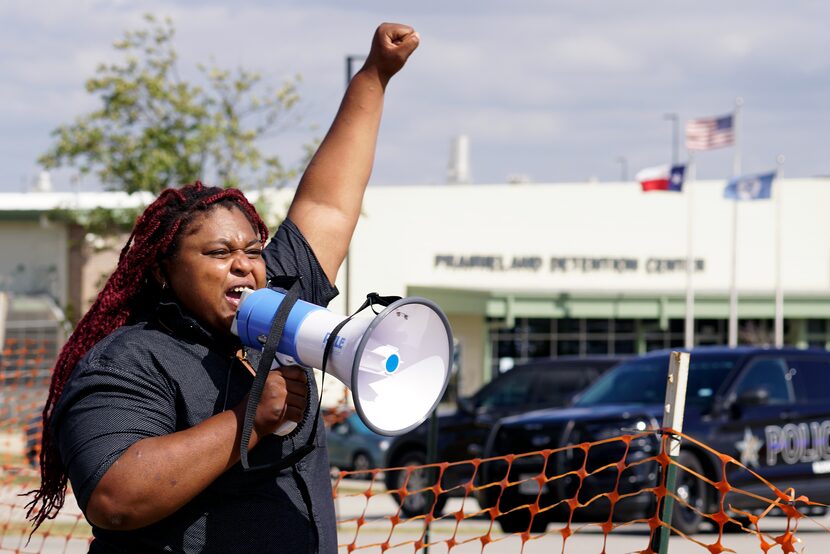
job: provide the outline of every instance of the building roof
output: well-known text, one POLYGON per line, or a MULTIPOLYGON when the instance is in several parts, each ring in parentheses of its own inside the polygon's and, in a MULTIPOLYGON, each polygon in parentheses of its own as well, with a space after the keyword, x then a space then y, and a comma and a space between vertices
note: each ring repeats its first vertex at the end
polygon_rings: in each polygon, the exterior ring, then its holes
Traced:
POLYGON ((57 209, 92 209, 98 207, 114 209, 139 207, 149 204, 155 197, 152 193, 142 192, 131 194, 124 192, 12 192, 10 193, 0 193, 0 212, 45 212, 57 209))

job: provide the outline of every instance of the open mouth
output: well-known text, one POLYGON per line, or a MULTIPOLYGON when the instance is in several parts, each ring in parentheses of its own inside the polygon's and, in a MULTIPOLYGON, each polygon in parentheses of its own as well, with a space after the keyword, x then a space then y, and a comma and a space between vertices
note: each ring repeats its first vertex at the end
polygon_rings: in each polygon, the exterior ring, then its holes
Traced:
POLYGON ((238 308, 242 295, 246 290, 250 290, 249 287, 240 286, 230 288, 226 291, 225 296, 226 300, 235 307, 238 308))

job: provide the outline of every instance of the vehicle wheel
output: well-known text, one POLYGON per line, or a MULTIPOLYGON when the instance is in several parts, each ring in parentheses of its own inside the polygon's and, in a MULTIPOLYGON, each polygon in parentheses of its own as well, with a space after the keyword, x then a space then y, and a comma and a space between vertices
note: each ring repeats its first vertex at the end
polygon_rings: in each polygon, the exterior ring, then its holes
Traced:
POLYGON ((362 452, 358 452, 353 456, 352 463, 352 469, 356 472, 366 472, 359 475, 355 475, 352 477, 361 478, 365 478, 369 477, 368 471, 374 468, 369 456, 362 452))
MULTIPOLYGON (((402 499, 398 493, 392 493, 400 504, 402 514, 408 517, 422 516, 431 512, 434 517, 440 516, 446 503, 446 495, 440 495, 436 500, 432 491, 423 491, 415 493, 408 494, 402 499)), ((413 470, 407 482, 407 472, 403 470, 386 472, 386 482, 388 490, 397 490, 403 488, 405 480, 407 491, 418 491, 434 484, 437 474, 437 468, 413 470)), ((418 451, 407 452, 395 462, 393 466, 420 466, 425 465, 425 453, 418 451)))
MULTIPOLYGON (((699 512, 705 513, 709 505, 706 483, 678 467, 677 473, 676 490, 677 496, 685 501, 689 506, 693 506, 697 511, 675 500, 672 516, 671 525, 686 535, 696 534, 705 519, 699 512)), ((681 451, 677 462, 703 476, 703 468, 697 456, 687 451, 681 451)))

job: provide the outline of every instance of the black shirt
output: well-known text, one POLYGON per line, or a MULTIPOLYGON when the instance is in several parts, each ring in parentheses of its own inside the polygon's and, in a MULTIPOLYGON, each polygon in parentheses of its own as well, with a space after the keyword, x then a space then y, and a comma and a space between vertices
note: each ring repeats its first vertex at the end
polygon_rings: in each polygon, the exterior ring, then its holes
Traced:
MULTIPOLYGON (((60 453, 79 504, 84 512, 97 483, 122 453, 138 440, 184 430, 238 404, 250 388, 252 377, 233 354, 239 343, 214 338, 175 302, 160 302, 143 321, 121 327, 93 347, 76 366, 57 404, 53 421, 60 453)), ((321 424, 314 440, 317 447, 294 466, 277 473, 268 470, 244 472, 238 463, 177 512, 154 524, 134 531, 108 531, 93 526, 92 552, 336 552, 337 537, 325 437, 321 424)), ((264 251, 268 278, 278 275, 301 276, 302 299, 324 307, 337 294, 300 231, 287 219, 264 251)), ((276 460, 305 444, 312 429, 310 414, 315 414, 319 396, 313 375, 309 369, 309 409, 299 431, 286 438, 272 436, 262 440, 248 455, 252 466, 276 460)))

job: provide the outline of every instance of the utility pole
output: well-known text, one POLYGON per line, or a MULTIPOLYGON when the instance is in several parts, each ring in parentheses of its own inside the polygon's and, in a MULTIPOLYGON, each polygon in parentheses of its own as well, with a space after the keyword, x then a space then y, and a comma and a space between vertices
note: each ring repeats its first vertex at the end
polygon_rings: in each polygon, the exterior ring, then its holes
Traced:
MULTIPOLYGON (((347 315, 351 314, 351 309, 350 298, 351 294, 350 285, 351 278, 350 273, 350 247, 347 251, 344 263, 344 291, 345 301, 344 310, 347 315)), ((362 61, 366 59, 366 55, 347 55, 345 59, 346 73, 345 90, 347 90, 354 75, 353 68, 353 63, 362 61)))
POLYGON ((620 163, 621 169, 621 182, 626 182, 628 179, 628 167, 627 158, 624 156, 617 156, 617 162, 620 163))
POLYGON ((663 118, 672 122, 672 156, 671 160, 672 166, 677 165, 679 160, 679 119, 677 113, 665 113, 663 118))

